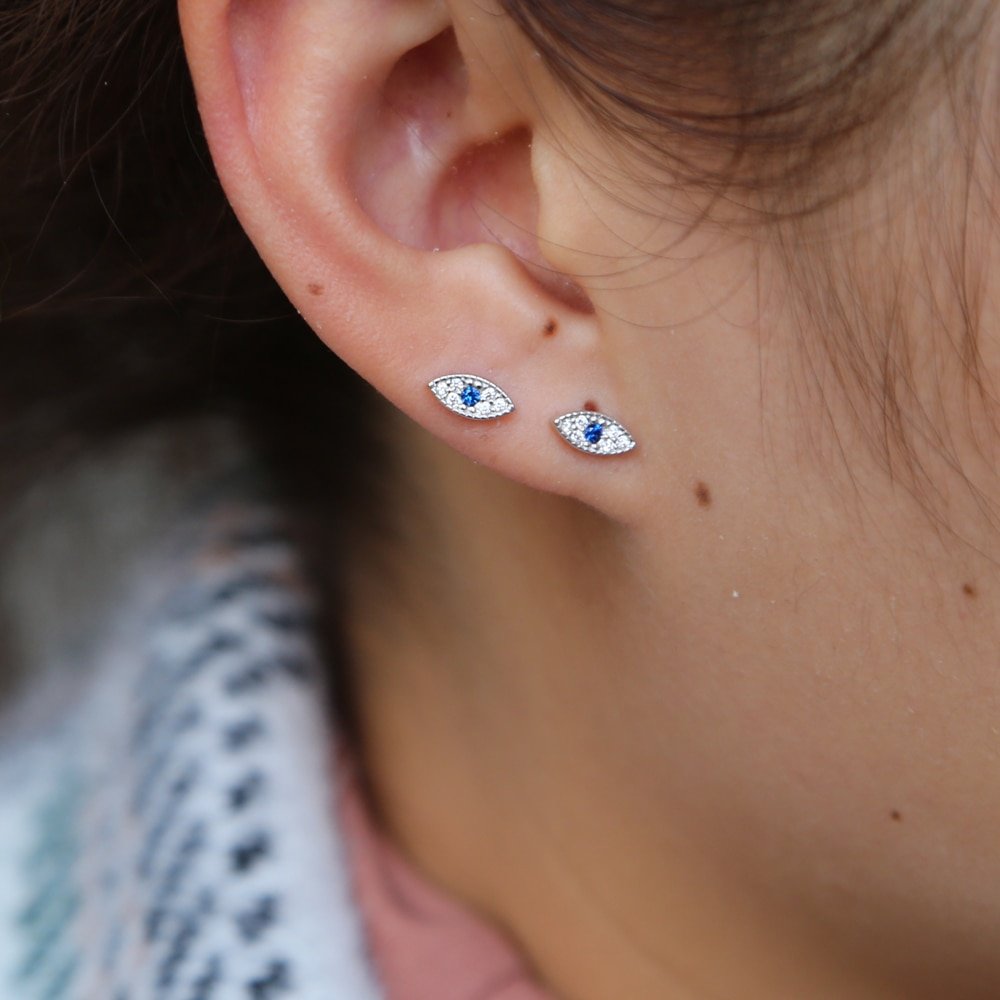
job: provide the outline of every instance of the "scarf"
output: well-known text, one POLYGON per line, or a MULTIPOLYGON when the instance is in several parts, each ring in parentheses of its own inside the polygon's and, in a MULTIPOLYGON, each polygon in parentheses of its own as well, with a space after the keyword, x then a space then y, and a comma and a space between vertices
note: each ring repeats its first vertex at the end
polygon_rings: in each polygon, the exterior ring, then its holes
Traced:
POLYGON ((345 846, 332 817, 336 795, 331 733, 308 592, 282 519, 265 503, 241 500, 218 503, 157 544, 97 640, 80 648, 56 678, 29 686, 0 717, 0 997, 16 1000, 372 1000, 380 993, 351 890, 345 846))

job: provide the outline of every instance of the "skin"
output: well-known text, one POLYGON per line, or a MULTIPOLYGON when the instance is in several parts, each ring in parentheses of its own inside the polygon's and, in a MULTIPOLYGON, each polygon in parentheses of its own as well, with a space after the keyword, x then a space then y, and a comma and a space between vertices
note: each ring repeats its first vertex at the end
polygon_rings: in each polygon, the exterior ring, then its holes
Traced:
MULTIPOLYGON (((223 186, 253 241, 308 323, 392 403, 385 421, 393 458, 390 545, 369 538, 354 555, 349 616, 363 759, 373 807, 389 835, 420 870, 507 932, 554 995, 574 1000, 992 997, 1000 995, 1000 760, 997 539, 990 515, 1000 498, 993 429, 953 347, 961 305, 946 268, 948 239, 961 230, 964 162, 953 149, 954 118, 931 86, 869 185, 783 235, 798 240, 797 270, 776 250, 778 238, 722 218, 691 228, 704 205, 696 194, 661 182, 573 104, 506 20, 474 0, 180 0, 182 28, 204 123, 223 186), (907 415, 931 414, 936 432, 883 452, 878 404, 839 381, 821 344, 820 297, 803 293, 804 272, 883 317, 887 286, 898 289, 911 358, 907 415), (425 389, 430 378, 464 370, 492 378, 515 399, 516 413, 488 425, 448 414, 425 389), (640 443, 631 455, 601 460, 571 451, 551 430, 551 419, 590 402, 625 423, 640 443)), ((986 266, 997 234, 987 211, 969 228, 984 384, 997 376, 997 297, 986 266)), ((988 142, 973 153, 982 205, 993 204, 988 142)))

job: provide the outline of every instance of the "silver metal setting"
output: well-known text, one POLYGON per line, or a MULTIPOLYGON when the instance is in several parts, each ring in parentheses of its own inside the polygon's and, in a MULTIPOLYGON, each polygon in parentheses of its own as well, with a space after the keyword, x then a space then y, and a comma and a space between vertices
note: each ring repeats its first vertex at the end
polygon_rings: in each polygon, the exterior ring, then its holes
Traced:
POLYGON ((467 374, 453 374, 437 378, 428 383, 428 387, 437 399, 449 410, 470 419, 481 420, 496 419, 513 411, 515 407, 509 396, 493 382, 483 378, 467 374))
POLYGON ((626 428, 609 416, 595 411, 575 411, 554 419, 554 426, 563 439, 574 448, 592 455, 605 456, 624 454, 635 448, 636 442, 626 428))

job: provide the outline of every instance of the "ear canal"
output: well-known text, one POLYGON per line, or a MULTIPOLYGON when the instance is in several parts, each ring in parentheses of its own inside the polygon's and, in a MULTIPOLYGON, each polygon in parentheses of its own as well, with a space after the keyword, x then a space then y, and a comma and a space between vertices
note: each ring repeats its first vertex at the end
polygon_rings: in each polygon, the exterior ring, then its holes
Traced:
POLYGON ((351 172, 357 201, 381 230, 403 244, 419 249, 442 249, 428 206, 435 194, 442 169, 447 169, 464 146, 462 120, 468 82, 466 68, 451 28, 401 56, 380 91, 380 105, 367 110, 359 122, 351 172))
POLYGON ((357 202, 383 233, 412 248, 440 252, 474 244, 495 243, 510 251, 547 293, 580 312, 593 311, 587 295, 567 277, 554 271, 544 260, 537 242, 538 205, 531 166, 531 131, 513 116, 500 122, 482 113, 469 89, 469 75, 454 31, 450 28, 400 57, 381 91, 381 104, 360 128, 351 170, 357 202))
POLYGON ((384 233, 415 249, 442 251, 481 242, 499 242, 520 256, 528 256, 538 215, 530 164, 530 131, 515 121, 486 121, 470 101, 468 73, 453 30, 448 29, 400 57, 381 91, 381 106, 373 110, 359 127, 352 172, 357 201, 384 233))

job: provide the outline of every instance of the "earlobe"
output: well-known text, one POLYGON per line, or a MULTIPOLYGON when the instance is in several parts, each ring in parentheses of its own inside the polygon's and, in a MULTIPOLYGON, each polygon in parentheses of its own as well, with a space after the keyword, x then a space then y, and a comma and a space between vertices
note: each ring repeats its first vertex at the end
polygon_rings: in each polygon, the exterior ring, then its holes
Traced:
POLYGON ((635 459, 595 475, 594 460, 561 447, 551 422, 594 396, 618 405, 598 321, 583 291, 548 266, 534 236, 538 207, 529 154, 533 123, 497 83, 503 68, 484 64, 492 40, 464 37, 470 21, 436 0, 180 0, 182 28, 207 135, 222 184, 242 224, 293 303, 329 346, 401 409, 461 452, 504 475, 542 490, 571 495, 616 516, 625 516, 639 478, 635 459), (436 402, 426 388, 437 376, 471 371, 517 398, 517 411, 497 421, 459 420, 436 402))

